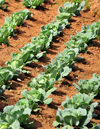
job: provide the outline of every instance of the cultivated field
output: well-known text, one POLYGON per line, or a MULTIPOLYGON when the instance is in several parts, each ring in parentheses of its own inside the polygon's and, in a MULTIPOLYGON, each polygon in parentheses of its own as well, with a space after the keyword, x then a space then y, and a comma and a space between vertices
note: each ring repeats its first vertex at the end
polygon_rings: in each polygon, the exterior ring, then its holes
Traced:
MULTIPOLYGON (((56 121, 56 115, 58 108, 64 109, 64 107, 62 108, 61 103, 68 97, 71 99, 74 95, 78 94, 78 92, 73 84, 74 83, 78 84, 77 82, 81 79, 92 79, 92 74, 96 73, 100 76, 100 22, 96 25, 92 27, 88 28, 88 26, 80 35, 75 38, 71 39, 71 35, 75 36, 77 31, 77 35, 82 30, 82 26, 91 25, 95 22, 98 22, 100 18, 100 0, 87 0, 84 10, 80 10, 77 16, 77 11, 72 14, 69 10, 69 15, 65 9, 63 13, 62 17, 58 11, 60 6, 64 7, 64 4, 68 1, 62 0, 45 0, 40 7, 35 8, 28 8, 23 5, 21 0, 6 0, 3 7, 8 6, 7 9, 0 8, 0 27, 4 26, 5 18, 10 16, 19 11, 27 9, 31 12, 29 17, 25 17, 22 19, 23 23, 19 27, 19 23, 13 28, 9 34, 7 43, 0 43, 0 67, 7 68, 3 74, 0 70, 0 112, 4 112, 3 109, 7 106, 11 105, 15 105, 19 100, 23 100, 23 103, 20 103, 20 106, 27 108, 28 115, 25 119, 29 118, 29 122, 34 122, 34 125, 27 127, 26 123, 20 121, 22 117, 21 115, 17 120, 17 115, 19 110, 19 115, 21 114, 23 109, 13 109, 18 111, 13 115, 15 121, 13 120, 7 123, 7 119, 10 118, 10 113, 8 113, 8 118, 6 119, 7 113, 0 115, 0 129, 22 129, 20 128, 27 129, 54 129, 53 121, 56 121), (53 20, 57 22, 47 28, 44 27, 42 32, 41 26, 46 26, 46 24, 51 23, 53 20), (76 45, 76 47, 70 42, 67 42, 72 40, 76 41, 73 43, 80 41, 80 46, 76 45), (33 44, 33 46, 29 46, 21 51, 19 49, 25 46, 26 43, 33 44), (16 62, 15 56, 11 57, 11 53, 19 53, 17 61, 16 62), (46 93, 51 90, 52 91, 49 97, 53 99, 53 100, 45 98, 47 94, 46 93), (33 92, 28 94, 24 91, 22 96, 21 93, 25 89, 33 92), (65 50, 64 55, 60 55, 59 57, 55 58, 58 54, 63 52, 65 50), (23 66, 19 61, 22 57, 23 52, 23 66), (32 41, 32 37, 36 36, 40 38, 32 41), (66 46, 66 42, 70 43, 66 46), (52 88, 56 86, 56 90, 52 88), (32 99, 31 96, 32 94, 34 94, 32 99), (28 71, 31 73, 24 73, 28 71), (29 50, 28 54, 25 53, 29 50), (77 58, 78 57, 82 57, 81 59, 77 58), (94 28, 93 32, 91 28, 94 28), (45 68, 43 66, 49 66, 45 68), (75 16, 72 15, 75 13, 75 16), (55 61, 50 60, 54 59, 55 61), (31 101, 29 102, 25 100, 31 101), (21 127, 19 125, 20 122, 21 127), (40 74, 38 73, 43 72, 40 74), (2 125, 5 124, 5 126, 2 125)), ((89 109, 91 109, 90 105, 92 102, 98 102, 98 106, 95 107, 92 113, 98 114, 97 116, 91 115, 92 117, 86 125, 85 129, 97 129, 91 127, 96 124, 100 124, 100 78, 98 75, 96 82, 91 82, 85 86, 91 85, 90 86, 97 87, 98 85, 98 89, 90 95, 91 92, 86 94, 86 99, 89 95, 93 97, 86 109, 80 106, 77 108, 77 112, 80 107, 89 112, 89 109)), ((70 124, 72 120, 76 122, 76 118, 69 115, 66 119, 66 124, 70 118, 69 125, 62 129, 83 129, 81 125, 82 121, 87 118, 83 117, 79 119, 80 124, 70 124)), ((59 129, 65 126, 62 121, 61 127, 59 124, 59 129)), ((77 106, 80 100, 76 100, 77 106)), ((11 109, 8 109, 8 112, 11 112, 11 109)), ((85 111, 81 110, 82 113, 83 111, 85 115, 85 111)), ((0 42, 2 38, 0 36, 0 42)), ((72 106, 70 106, 65 109, 67 109, 72 106)), ((89 86, 89 91, 91 89, 89 86)), ((71 110, 75 111, 73 108, 71 110)), ((100 129, 100 126, 97 128, 100 129)), ((82 84, 83 86, 86 84, 82 84)), ((85 93, 84 91, 81 92, 85 93)))

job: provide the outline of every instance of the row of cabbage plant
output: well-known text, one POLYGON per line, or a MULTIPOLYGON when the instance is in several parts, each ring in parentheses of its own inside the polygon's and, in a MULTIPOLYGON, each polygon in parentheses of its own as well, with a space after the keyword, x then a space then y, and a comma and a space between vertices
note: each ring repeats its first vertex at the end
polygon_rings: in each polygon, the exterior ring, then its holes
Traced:
MULTIPOLYGON (((0 126, 5 129, 5 128, 12 129, 16 127, 17 125, 17 128, 22 129, 23 125, 28 127, 32 126, 33 123, 28 123, 29 121, 29 117, 32 112, 32 111, 36 111, 40 109, 38 109, 38 104, 41 103, 49 104, 52 102, 52 98, 48 98, 50 94, 56 90, 56 89, 54 86, 54 84, 62 79, 62 77, 67 76, 71 71, 74 63, 77 61, 79 52, 81 52, 80 46, 81 46, 86 43, 84 42, 82 42, 82 39, 87 38, 88 42, 85 42, 88 44, 89 41, 95 38, 99 35, 100 35, 100 21, 97 22, 92 24, 93 25, 88 25, 87 30, 85 26, 80 33, 79 31, 80 34, 83 33, 77 41, 81 39, 81 43, 81 45, 79 41, 79 48, 67 48, 60 54, 57 55, 55 59, 49 65, 45 67, 45 73, 40 73, 37 78, 33 78, 28 84, 28 86, 32 89, 28 90, 26 89, 21 92, 23 93, 21 93, 23 97, 17 102, 17 104, 10 106, 6 106, 0 116, 0 126), (91 38, 87 35, 85 35, 88 31, 88 33, 91 32, 90 30, 96 30, 91 33, 91 38), (94 34, 96 36, 94 37, 92 37, 94 34)), ((92 100, 94 96, 92 95, 89 96, 84 94, 82 96, 80 92, 79 94, 74 97, 73 96, 73 100, 68 99, 63 104, 63 105, 65 108, 68 104, 68 107, 71 107, 71 109, 66 109, 63 114, 64 115, 65 114, 66 116, 66 111, 74 117, 75 119, 72 118, 71 121, 69 117, 68 116, 69 120, 67 127, 73 126, 73 123, 80 127, 85 128, 87 123, 89 122, 92 115, 94 108, 99 104, 95 103, 92 103, 92 100), (79 102, 73 102, 73 101, 74 99, 78 101, 76 98, 81 98, 80 101, 82 102, 78 103, 79 102), (84 108, 81 111, 81 108, 77 108, 80 106, 84 108), (82 122, 81 125, 80 123, 80 120, 83 120, 82 122), (74 113, 74 116, 70 113, 74 113), (75 115, 77 115, 78 118, 77 119, 75 115), (88 102, 87 100, 86 98, 88 98, 88 102), (71 106, 72 101, 73 103, 71 106), (84 124, 81 126, 82 123, 84 124), (84 104, 83 102, 84 100, 84 104)), ((63 120, 58 118, 55 124, 57 124, 54 126, 59 126, 57 125, 59 121, 62 122, 63 120)), ((84 51, 86 49, 86 45, 85 47, 84 51)), ((64 121, 64 124, 65 124, 66 121, 64 121)), ((62 125, 64 125, 63 124, 59 123, 62 125)), ((74 35, 77 36, 77 35, 78 34, 74 35)))
POLYGON ((0 70, 0 90, 1 96, 7 87, 8 89, 10 85, 7 85, 9 80, 18 78, 21 73, 28 73, 28 71, 24 70, 23 67, 28 64, 32 62, 32 61, 37 62, 45 53, 46 55, 46 51, 50 46, 51 45, 54 38, 61 33, 64 28, 68 25, 70 24, 67 22, 71 20, 71 16, 74 15, 74 16, 78 14, 84 7, 85 3, 83 0, 83 2, 79 4, 80 3, 73 3, 67 2, 64 7, 65 8, 60 7, 59 10, 59 15, 55 17, 56 19, 56 21, 53 21, 53 22, 41 27, 41 31, 39 35, 39 36, 32 38, 32 43, 28 43, 22 48, 20 48, 20 52, 16 53, 11 53, 12 57, 11 61, 6 62, 6 67, 1 67, 0 70))
MULTIPOLYGON (((75 86, 78 92, 76 95, 74 95, 70 100, 67 96, 66 99, 62 104, 63 110, 60 108, 59 107, 57 113, 56 117, 56 121, 52 124, 58 129, 61 127, 63 128, 61 129, 74 129, 75 127, 83 129, 88 129, 87 125, 90 123, 92 118, 93 118, 94 114, 94 107, 95 109, 98 105, 98 103, 97 102, 93 102, 94 97, 100 95, 100 75, 98 75, 95 73, 94 73, 92 78, 87 80, 81 80, 78 82, 79 86, 78 85, 74 83, 75 86)), ((98 129, 100 128, 100 124, 95 125, 94 123, 94 126, 90 129, 98 129)))
MULTIPOLYGON (((40 6, 42 6, 40 5, 44 2, 46 2, 46 0, 24 0, 24 2, 22 2, 23 5, 29 8, 36 8, 40 6)), ((3 5, 4 5, 6 0, 0 0, 0 8, 2 9, 6 9, 7 7, 8 6, 3 7, 3 5)))
POLYGON ((2 6, 5 4, 5 0, 0 0, 0 8, 2 9, 6 8, 2 6))
POLYGON ((19 26, 23 24, 26 19, 31 18, 32 15, 31 12, 27 9, 23 10, 20 11, 15 13, 9 17, 6 17, 5 20, 4 24, 1 28, 0 26, 0 43, 8 44, 8 38, 14 34, 14 28, 15 30, 16 26, 19 26))
POLYGON ((23 5, 30 8, 36 8, 40 6, 41 6, 44 1, 45 0, 24 0, 23 5))

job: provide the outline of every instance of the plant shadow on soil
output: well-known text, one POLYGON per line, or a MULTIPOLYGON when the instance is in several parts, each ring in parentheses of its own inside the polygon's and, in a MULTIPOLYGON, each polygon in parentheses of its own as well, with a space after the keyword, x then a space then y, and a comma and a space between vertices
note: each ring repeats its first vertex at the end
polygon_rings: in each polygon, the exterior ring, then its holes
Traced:
POLYGON ((36 9, 40 11, 45 11, 49 10, 49 9, 43 6, 38 7, 36 9))
POLYGON ((97 114, 97 117, 95 117, 96 120, 100 120, 100 94, 99 94, 95 97, 94 102, 98 102, 98 105, 95 109, 95 114, 97 114))
MULTIPOLYGON (((26 20, 29 21, 36 22, 38 20, 33 17, 32 17, 29 19, 26 20)), ((23 27, 27 27, 27 25, 30 25, 28 23, 24 22, 22 26, 23 27)), ((29 27, 34 27, 32 25, 29 27)), ((34 16, 34 15, 33 14, 33 16, 34 16)))
POLYGON ((59 108, 57 107, 61 105, 58 103, 52 102, 49 106, 49 108, 54 109, 58 110, 57 109, 59 108))
POLYGON ((15 80, 17 81, 13 81, 10 87, 10 89, 16 90, 17 87, 22 87, 22 85, 18 83, 20 83, 20 81, 15 80))
MULTIPOLYGON (((30 67, 31 68, 34 68, 37 69, 35 68, 40 69, 43 71, 44 71, 44 69, 42 65, 37 62, 38 63, 34 62, 32 62, 29 64, 25 67, 24 66, 24 70, 32 72, 31 71, 30 67)), ((29 74, 23 74, 27 76, 28 76, 32 77, 31 76, 30 72, 29 74)), ((45 60, 44 57, 43 60, 45 60)), ((49 63, 49 58, 48 61, 49 63)), ((42 59, 41 58, 41 60, 42 60, 42 59)), ((47 61, 47 60, 46 59, 46 61, 47 61)), ((26 76, 24 76, 24 77, 25 77, 26 76)))
MULTIPOLYGON (((34 120, 34 127, 32 128, 37 129, 40 127, 42 127, 41 121, 40 123, 38 120, 31 118, 30 117, 30 121, 32 121, 33 122, 34 120)), ((25 128, 23 129, 28 129, 26 128, 25 128)))
MULTIPOLYGON (((21 34, 25 33, 26 32, 19 29, 16 29, 14 35, 14 36, 10 37, 14 39, 14 40, 18 40, 18 35, 21 34)), ((11 45, 10 44, 10 46, 11 46, 11 45)), ((13 47, 13 46, 12 45, 12 47, 13 47)))
POLYGON ((55 5, 56 3, 57 2, 54 3, 49 0, 47 0, 43 3, 50 5, 55 5))
POLYGON ((72 71, 74 72, 78 71, 83 72, 85 71, 81 68, 79 68, 79 67, 74 65, 72 71))
POLYGON ((17 2, 21 2, 21 0, 14 0, 17 2))
POLYGON ((94 112, 96 112, 94 113, 98 115, 94 118, 97 120, 100 120, 100 103, 99 106, 96 108, 94 112))
POLYGON ((9 103, 8 103, 6 98, 9 98, 13 96, 14 95, 4 95, 4 96, 0 98, 0 112, 2 112, 5 106, 9 105, 9 103))
POLYGON ((89 42, 89 47, 94 47, 92 46, 100 48, 100 40, 96 39, 93 40, 89 42))

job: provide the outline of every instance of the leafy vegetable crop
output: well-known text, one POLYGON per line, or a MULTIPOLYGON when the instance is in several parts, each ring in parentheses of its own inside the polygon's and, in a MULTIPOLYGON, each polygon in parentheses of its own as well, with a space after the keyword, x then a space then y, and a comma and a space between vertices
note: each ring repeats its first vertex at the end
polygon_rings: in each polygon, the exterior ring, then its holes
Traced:
POLYGON ((72 3, 68 2, 64 5, 64 9, 62 6, 60 6, 59 11, 61 13, 69 13, 73 15, 74 16, 79 15, 81 10, 83 10, 85 5, 85 1, 81 2, 82 1, 76 1, 78 2, 74 2, 72 3))
MULTIPOLYGON (((67 75, 71 70, 70 66, 71 67, 75 61, 78 53, 78 49, 76 48, 74 49, 65 49, 62 53, 57 56, 55 61, 52 61, 52 63, 46 67, 47 72, 43 74, 41 72, 39 75, 35 80, 35 78, 28 83, 28 86, 30 86, 31 90, 29 91, 25 89, 22 93, 22 98, 13 106, 6 106, 3 111, 4 112, 0 114, 0 127, 4 129, 8 128, 9 129, 17 128, 22 129, 22 125, 28 126, 29 129, 32 125, 33 127, 33 123, 29 123, 28 119, 31 112, 39 110, 38 108, 38 104, 40 103, 49 104, 52 102, 52 98, 48 98, 50 94, 56 90, 56 89, 54 86, 54 85, 58 79, 59 80, 63 77, 67 75), (54 71, 51 72, 48 70, 53 69, 53 65, 58 65, 54 74, 54 71), (63 64, 62 62, 63 60, 63 64), (63 69, 62 67, 63 65, 63 69), (67 54, 64 54, 65 53, 67 54)), ((51 41, 51 40, 49 37, 49 44, 45 44, 43 48, 42 41, 40 45, 41 46, 35 46, 33 47, 33 44, 27 44, 23 49, 22 47, 21 52, 25 54, 25 52, 33 52, 33 54, 28 54, 30 55, 30 58, 28 58, 24 58, 22 61, 25 63, 29 63, 31 57, 32 60, 33 58, 36 62, 35 58, 40 58, 43 53, 43 52, 40 51, 41 50, 47 49, 51 41), (42 49, 39 49, 39 51, 42 53, 37 53, 37 52, 39 47, 42 49), (36 51, 32 48, 35 48, 37 47, 36 51), (35 56, 32 55, 34 54, 35 56)), ((60 33, 60 32, 66 25, 65 21, 64 20, 62 24, 60 20, 51 24, 52 26, 48 26, 42 27, 42 30, 43 34, 44 34, 46 30, 50 29, 49 34, 50 32, 50 37, 53 35, 53 37, 57 36, 55 32, 60 33), (53 32, 52 30, 53 24, 54 26, 56 22, 56 25, 54 29, 55 30, 56 26, 58 31, 53 32), (59 27, 60 25, 60 28, 57 27, 59 27), (45 31, 44 29, 45 27, 45 31)), ((16 53, 18 54, 12 54, 13 59, 12 60, 13 64, 11 68, 10 66, 10 62, 7 63, 8 67, 7 68, 15 72, 13 73, 13 77, 19 75, 21 67, 18 62, 19 58, 21 58, 22 54, 21 56, 20 53, 16 53), (16 62, 15 58, 16 56, 18 66, 17 67, 16 62), (17 70, 17 71, 14 69, 15 67, 17 70), (19 70, 18 68, 19 66, 19 70)), ((34 44, 36 45, 36 40, 34 39, 38 39, 38 37, 34 37, 33 40, 34 44)), ((40 34, 40 38, 41 36, 45 37, 44 36, 40 34)), ((45 42, 47 39, 46 37, 45 42)), ((47 36, 47 35, 48 34, 44 35, 47 36)), ((5 79, 4 81, 6 82, 5 79)), ((42 40, 42 38, 40 39, 42 40)))
POLYGON ((41 6, 41 4, 45 1, 43 0, 24 0, 23 5, 27 6, 25 7, 35 8, 39 6, 41 6))
POLYGON ((47 71, 44 73, 40 73, 37 78, 33 78, 28 84, 29 87, 38 89, 39 88, 43 88, 47 91, 52 88, 53 88, 54 85, 56 81, 60 81, 62 78, 62 77, 66 76, 71 72, 71 68, 68 66, 72 65, 76 58, 78 54, 77 51, 77 49, 71 49, 73 50, 69 49, 70 50, 66 49, 62 52, 62 53, 57 56, 55 61, 53 61, 47 66, 46 66, 45 70, 47 71), (64 54, 65 53, 67 54, 64 54))
POLYGON ((4 25, 0 28, 0 43, 2 43, 7 44, 8 42, 8 37, 12 35, 13 35, 15 27, 18 26, 22 25, 26 19, 30 18, 32 15, 30 11, 26 9, 27 10, 22 10, 16 13, 15 13, 9 17, 6 17, 4 25))
POLYGON ((92 118, 93 113, 94 109, 94 108, 98 106, 98 103, 96 102, 92 103, 94 102, 92 102, 94 97, 92 94, 90 95, 78 93, 79 94, 74 95, 71 100, 70 98, 69 100, 68 96, 65 101, 62 104, 62 105, 64 109, 65 110, 63 110, 59 108, 58 109, 56 117, 56 122, 55 120, 53 124, 55 127, 59 127, 56 129, 60 129, 59 128, 61 125, 63 129, 70 128, 70 129, 74 129, 74 127, 77 127, 83 129, 89 129, 86 126, 90 121, 92 118))
MULTIPOLYGON (((39 110, 38 109, 38 104, 40 103, 44 103, 48 104, 52 102, 52 100, 50 97, 48 100, 48 97, 56 88, 53 87, 56 81, 61 80, 61 78, 65 76, 71 71, 71 67, 74 63, 77 58, 77 54, 79 53, 79 49, 77 48, 73 49, 65 49, 62 53, 57 56, 55 61, 52 61, 52 63, 44 68, 46 68, 46 73, 40 73, 38 77, 35 79, 34 77, 27 85, 31 87, 31 91, 24 90, 22 93, 23 98, 18 101, 18 102, 15 106, 16 108, 16 105, 18 106, 23 105, 23 109, 25 109, 27 107, 32 110, 35 111, 39 110), (55 70, 55 66, 56 64, 56 68, 55 70), (65 53, 67 54, 64 54, 65 53), (54 70, 56 71, 53 71, 54 70)), ((74 118, 77 120, 76 124, 76 126, 80 126, 80 121, 82 121, 83 117, 85 120, 83 126, 84 126, 89 122, 91 117, 92 117, 92 113, 94 108, 97 104, 96 103, 91 106, 90 110, 87 110, 79 107, 78 110, 78 112, 76 116, 74 114, 74 118), (82 116, 81 111, 82 110, 83 112, 84 109, 84 114, 82 116), (78 119, 77 118, 77 116, 79 116, 78 119)), ((4 120, 3 116, 2 118, 1 116, 1 127, 3 127, 5 122, 7 127, 11 127, 12 123, 9 124, 9 122, 4 120)), ((19 54, 17 53, 18 54, 13 54, 12 56, 17 58, 18 61, 20 56, 21 58, 20 52, 19 54)), ((24 50, 29 50, 30 48, 25 46, 25 47, 21 49, 22 53, 26 51, 24 50)), ((17 121, 18 122, 21 124, 18 124, 20 128, 21 128, 20 126, 23 125, 24 122, 19 120, 18 118, 17 121)), ((18 75, 15 69, 14 73, 16 76, 18 75)), ((40 55, 36 54, 38 55, 37 58, 40 57, 41 53, 40 55)), ((73 111, 69 109, 68 112, 69 112, 73 111)), ((74 109, 73 112, 76 112, 76 109, 74 109)), ((29 44, 27 44, 27 46, 32 46, 29 44)), ((41 46, 42 51, 43 50, 43 46, 41 46)), ((9 68, 13 69, 13 67, 11 68, 9 64, 9 68)), ((68 122, 68 124, 72 124, 73 123, 68 122)), ((29 115, 27 118, 24 118, 28 120, 29 115)), ((35 40, 36 36, 33 40, 34 42, 35 40)), ((24 57, 24 61, 26 61, 27 57, 26 60, 24 57)), ((12 114, 9 114, 9 118, 10 116, 12 114)), ((73 114, 71 118, 73 119, 73 114)), ((53 33, 54 35, 55 37, 55 33, 53 33)), ((45 27, 41 28, 44 29, 44 28, 45 27)), ((31 124, 32 123, 28 124, 31 125, 31 124)), ((28 61, 30 62, 29 59, 28 61)), ((16 66, 15 64, 14 67, 16 66)), ((23 117, 23 112, 22 115, 23 117)), ((18 73, 20 73, 19 71, 18 73)), ((85 104, 87 104, 86 102, 85 104)), ((67 125, 69 126, 71 125, 67 125)), ((34 59, 35 61, 35 58, 34 59)), ((18 72, 18 69, 17 70, 18 72)), ((2 113, 1 114, 2 116, 2 113)))
MULTIPOLYGON (((69 99, 68 96, 64 102, 62 102, 62 107, 63 105, 64 110, 61 110, 59 107, 58 109, 56 117, 56 121, 54 121, 53 125, 59 129, 61 125, 63 129, 70 128, 70 129, 74 129, 74 127, 77 127, 83 129, 89 129, 86 126, 90 121, 92 119, 93 113, 95 107, 98 106, 98 103, 96 102, 93 103, 93 98, 97 95, 99 94, 100 90, 100 75, 98 75, 95 73, 94 73, 92 78, 88 80, 81 80, 77 83, 81 86, 79 86, 75 84, 74 84, 76 88, 79 93, 73 96, 72 99, 69 99)), ((100 125, 96 125, 91 128, 92 129, 97 129, 95 128, 99 129, 100 127, 100 125)))
POLYGON ((94 73, 92 78, 88 80, 81 80, 77 83, 81 86, 78 86, 78 85, 74 83, 75 86, 78 92, 82 93, 91 94, 94 96, 98 95, 99 93, 100 95, 100 75, 98 75, 95 73, 94 73))
POLYGON ((75 95, 71 98, 73 99, 69 99, 68 96, 66 99, 62 104, 63 107, 66 108, 75 108, 76 109, 80 107, 85 109, 89 108, 87 107, 90 106, 91 102, 92 104, 93 97, 91 94, 90 96, 84 93, 84 94, 79 93, 75 95))
POLYGON ((82 31, 78 33, 74 36, 71 36, 71 40, 70 41, 66 43, 66 47, 69 48, 78 48, 80 52, 81 51, 85 51, 87 47, 87 43, 91 40, 96 38, 96 37, 100 35, 100 21, 96 22, 95 22, 91 25, 87 25, 84 27, 82 27, 82 31))
MULTIPOLYGON (((0 114, 0 124, 1 128, 7 128, 12 129, 18 125, 17 128, 22 129, 21 125, 22 127, 23 123, 26 127, 27 124, 29 128, 31 125, 32 127, 33 123, 28 123, 28 119, 31 112, 39 110, 38 108, 38 104, 41 103, 49 104, 52 102, 52 98, 48 98, 50 94, 56 90, 54 86, 55 83, 63 77, 67 75, 71 70, 72 65, 73 65, 77 58, 77 56, 80 50, 78 47, 73 48, 67 48, 60 54, 56 57, 55 62, 53 59, 52 63, 45 67, 46 71, 45 73, 40 73, 38 77, 35 79, 34 77, 28 84, 28 85, 31 89, 30 91, 26 90, 23 91, 22 94, 23 97, 18 101, 16 105, 12 106, 9 106, 5 107, 3 113, 0 114), (10 118, 12 119, 7 119, 5 118, 10 118), (55 70, 55 66, 56 64, 56 68, 55 70)), ((56 36, 56 34, 60 33, 61 31, 66 25, 65 23, 66 19, 60 20, 62 21, 58 20, 64 18, 62 16, 58 18, 57 22, 50 23, 53 25, 51 26, 43 26, 41 29, 43 33, 44 34, 46 33, 46 35, 39 35, 41 37, 39 40, 39 37, 34 37, 32 43, 34 43, 34 45, 29 43, 24 47, 20 49, 22 53, 12 54, 13 60, 12 58, 11 62, 7 62, 8 68, 12 69, 14 72, 15 76, 18 76, 21 71, 21 69, 25 64, 30 63, 32 60, 37 61, 36 59, 40 58, 44 54, 43 50, 46 50, 49 46, 52 40, 51 39, 56 36), (55 23, 58 23, 55 25, 57 25, 54 29, 57 27, 58 31, 53 32, 51 28, 52 28, 55 23), (43 45, 42 42, 43 37, 46 37, 45 41, 47 41, 48 38, 49 40, 50 41, 43 45), (20 62, 24 62, 24 65, 21 63, 21 64, 17 61, 22 58, 20 57, 24 57, 20 62), (27 50, 30 53, 32 52, 32 54, 27 54, 29 55, 25 59, 26 54, 27 50), (48 28, 50 29, 49 33, 48 33, 44 30, 48 30, 48 28), (39 41, 39 46, 35 44, 39 41), (47 38, 48 34, 51 37, 47 38), (34 48, 36 49, 34 51, 33 47, 34 48), (60 28, 58 28, 59 26, 60 24, 60 28), (16 67, 17 71, 15 69, 16 67), (60 22, 63 21, 62 23, 60 22)), ((64 110, 59 110, 58 115, 58 122, 62 125, 69 127, 76 126, 74 125, 81 127, 85 127, 85 125, 89 123, 90 119, 92 118, 92 114, 94 109, 97 105, 97 103, 91 103, 92 96, 89 97, 84 95, 83 93, 83 97, 80 93, 79 96, 85 101, 82 106, 83 107, 79 107, 80 104, 77 104, 77 101, 73 103, 70 100, 67 104, 67 105, 71 105, 71 103, 72 103, 72 107, 64 110), (86 96, 89 100, 89 103, 85 98, 86 96), (70 118, 69 121, 66 121, 66 118, 70 118)), ((96 28, 98 30, 99 28, 99 24, 96 28)), ((57 127, 58 125, 59 123, 55 123, 57 127)), ((95 23, 97 25, 98 23, 99 22, 95 23)), ((89 29, 85 30, 87 32, 88 30, 89 29)), ((82 101, 79 102, 82 103, 82 101)), ((65 13, 64 16, 65 18, 65 13)), ((90 27, 91 29, 91 24, 90 27)))
POLYGON ((52 124, 56 127, 58 127, 57 129, 59 129, 59 125, 60 126, 62 126, 62 129, 67 129, 65 128, 74 129, 74 127, 83 128, 85 129, 87 124, 89 123, 92 118, 92 116, 94 109, 98 104, 96 103, 92 103, 94 104, 90 104, 92 105, 88 107, 90 107, 89 110, 88 110, 84 108, 78 107, 80 108, 74 109, 76 108, 64 108, 64 110, 61 110, 59 107, 57 112, 56 121, 52 124))
POLYGON ((4 8, 2 7, 5 3, 5 0, 0 0, 0 8, 4 8))
MULTIPOLYGON (((46 25, 47 26, 42 26, 41 29, 41 31, 38 37, 36 37, 32 38, 32 43, 28 43, 22 48, 20 48, 20 52, 16 53, 12 53, 12 57, 11 61, 6 62, 7 67, 3 68, 3 71, 1 67, 1 77, 4 73, 4 69, 10 69, 8 70, 12 72, 12 75, 10 79, 9 80, 13 78, 17 78, 22 72, 24 73, 28 73, 28 71, 23 70, 23 67, 28 64, 32 62, 32 61, 37 62, 39 58, 40 58, 45 54, 47 49, 49 48, 52 43, 53 38, 54 38, 59 34, 61 33, 64 28, 68 25, 69 26, 68 20, 69 22, 71 18, 71 14, 69 13, 62 13, 55 17, 56 19, 56 21, 51 21, 53 22, 46 25)), ((62 57, 66 59, 67 58, 68 58, 69 62, 73 64, 74 63, 74 59, 78 52, 76 51, 78 50, 76 49, 73 50, 70 50, 69 55, 69 57, 68 57, 62 57), (69 60, 69 58, 72 53, 72 56, 69 60)), ((63 77, 61 76, 65 76, 67 70, 71 71, 71 68, 67 67, 64 67, 64 69, 58 68, 57 67, 58 72, 58 76, 63 77), (63 71, 62 75, 59 74, 63 71)), ((7 81, 1 78, 3 82, 3 85, 1 83, 0 88, 0 90, 2 94, 0 95, 2 95, 4 91, 7 87, 7 81), (5 85, 3 89, 2 87, 4 85, 5 85)), ((63 54, 60 58, 64 55, 64 53, 67 53, 67 49, 63 52, 63 54)), ((62 63, 62 59, 61 59, 60 63, 62 63)), ((58 64, 57 60, 55 63, 55 64, 57 63, 58 64)), ((68 65, 68 62, 65 63, 68 65)), ((73 6, 75 6, 74 3, 73 6)), ((10 75, 11 74, 7 75, 10 76, 10 75)), ((4 39, 6 39, 5 37, 4 39)), ((63 59, 63 61, 65 60, 63 59)), ((78 7, 79 9, 79 6, 78 7)), ((77 11, 77 8, 76 9, 77 11)))

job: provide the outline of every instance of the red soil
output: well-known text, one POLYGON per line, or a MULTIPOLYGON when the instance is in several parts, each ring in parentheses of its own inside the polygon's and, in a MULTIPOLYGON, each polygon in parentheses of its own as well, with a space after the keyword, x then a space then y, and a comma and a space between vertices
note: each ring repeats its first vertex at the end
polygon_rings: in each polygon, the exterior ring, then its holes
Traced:
MULTIPOLYGON (((92 42, 93 46, 89 46, 87 53, 78 55, 84 58, 85 59, 81 62, 75 63, 75 67, 74 71, 70 73, 70 75, 65 78, 62 79, 61 83, 56 83, 57 91, 53 94, 51 96, 53 99, 53 103, 49 106, 45 105, 41 105, 39 113, 33 114, 29 117, 32 122, 34 119, 34 129, 54 129, 53 125, 52 124, 56 117, 56 113, 58 108, 61 104, 61 102, 65 100, 66 96, 71 97, 76 94, 76 90, 73 85, 74 82, 75 84, 78 80, 83 79, 88 79, 92 77, 92 74, 96 72, 96 73, 100 74, 100 69, 99 65, 100 61, 100 42, 99 40, 95 40, 92 42)), ((80 31, 82 26, 93 23, 94 21, 98 21, 99 18, 100 20, 100 1, 98 0, 92 0, 90 8, 90 11, 83 11, 80 16, 76 17, 73 17, 73 22, 71 22, 71 27, 67 29, 67 27, 63 32, 63 36, 58 36, 56 40, 54 41, 52 46, 47 52, 47 53, 46 57, 42 58, 38 63, 33 63, 28 67, 24 67, 27 69, 31 71, 31 72, 30 76, 22 75, 21 76, 21 81, 11 81, 12 85, 10 90, 6 90, 4 96, 5 94, 6 100, 4 100, 6 101, 0 100, 0 108, 1 112, 2 110, 6 105, 10 105, 14 104, 18 101, 21 96, 20 94, 23 89, 27 88, 27 82, 34 77, 37 77, 38 73, 45 70, 42 67, 42 65, 46 65, 50 62, 52 57, 54 59, 58 52, 62 52, 65 48, 65 43, 70 40, 70 35, 74 35, 75 34, 75 30, 80 31)), ((11 58, 10 54, 13 52, 18 52, 20 48, 24 46, 27 42, 30 42, 33 36, 37 36, 39 34, 41 25, 45 25, 53 20, 56 15, 58 15, 58 10, 59 6, 64 4, 63 0, 49 0, 51 1, 43 5, 43 7, 39 9, 41 10, 30 9, 33 14, 32 20, 26 20, 23 26, 17 27, 16 30, 16 35, 13 37, 9 38, 9 40, 10 46, 2 45, 0 47, 0 67, 5 66, 5 62, 10 60, 11 58)), ((15 12, 26 8, 22 5, 20 0, 7 0, 6 5, 8 5, 8 11, 6 11, 0 10, 0 26, 2 26, 4 22, 5 17, 9 16, 15 12)), ((93 119, 92 122, 100 123, 100 119, 99 118, 97 119, 93 119)), ((95 110, 99 115, 100 117, 100 106, 99 104, 99 108, 95 110)), ((93 101, 97 101, 100 103, 100 99, 98 98, 93 101)))

